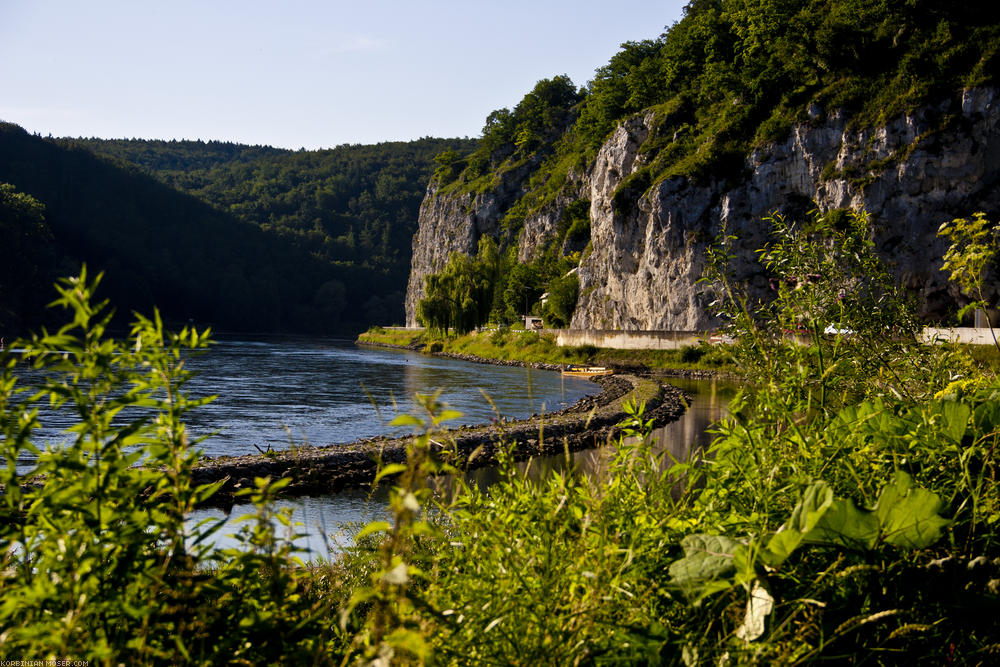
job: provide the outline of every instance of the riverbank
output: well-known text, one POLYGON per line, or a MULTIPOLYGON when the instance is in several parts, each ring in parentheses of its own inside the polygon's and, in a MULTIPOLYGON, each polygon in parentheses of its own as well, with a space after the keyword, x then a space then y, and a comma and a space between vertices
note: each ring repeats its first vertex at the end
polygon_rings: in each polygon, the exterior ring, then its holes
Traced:
MULTIPOLYGON (((446 430, 436 440, 436 448, 460 469, 471 469, 494 464, 499 443, 511 446, 514 458, 520 460, 535 456, 599 447, 618 434, 617 426, 626 416, 622 406, 628 400, 646 404, 646 417, 659 426, 675 420, 686 410, 686 399, 680 389, 654 379, 632 375, 617 375, 594 379, 603 387, 599 394, 587 397, 562 410, 515 421, 498 420, 490 424, 446 430)), ((394 438, 380 436, 347 444, 324 447, 303 447, 265 454, 205 459, 192 470, 192 483, 197 484, 225 481, 209 503, 224 506, 232 503, 235 492, 252 487, 254 477, 288 478, 292 480, 283 492, 287 495, 315 495, 332 493, 346 488, 370 486, 377 472, 379 460, 384 464, 404 462, 406 446, 413 436, 394 438)), ((487 359, 462 358, 467 361, 490 363, 487 359)), ((524 364, 508 359, 510 365, 524 364)))
POLYGON ((361 344, 410 350, 487 363, 526 365, 542 368, 558 369, 568 364, 611 366, 623 372, 640 374, 652 371, 673 373, 677 376, 692 377, 726 376, 737 377, 740 370, 733 364, 728 346, 711 344, 706 340, 698 344, 675 349, 621 349, 601 348, 591 345, 559 346, 553 333, 500 328, 461 335, 444 336, 426 330, 374 328, 359 335, 357 342, 361 344))

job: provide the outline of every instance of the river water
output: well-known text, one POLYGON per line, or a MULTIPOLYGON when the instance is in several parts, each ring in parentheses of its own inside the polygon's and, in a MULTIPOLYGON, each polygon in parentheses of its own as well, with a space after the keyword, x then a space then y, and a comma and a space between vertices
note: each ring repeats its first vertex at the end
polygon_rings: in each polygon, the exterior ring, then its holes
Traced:
MULTIPOLYGON (((413 395, 441 392, 440 399, 463 414, 460 423, 484 423, 498 415, 515 419, 557 410, 599 391, 600 386, 585 379, 566 377, 557 372, 472 363, 430 356, 408 351, 358 347, 352 341, 298 339, 222 340, 186 363, 198 374, 186 388, 192 396, 217 395, 214 401, 188 415, 187 422, 192 436, 205 438, 199 445, 207 456, 252 454, 306 444, 325 446, 383 434, 404 433, 387 424, 398 413, 420 414, 413 395)), ((350 544, 359 524, 385 515, 385 491, 371 496, 364 490, 352 490, 331 496, 283 501, 282 506, 291 508, 301 536, 295 540, 307 559, 328 558, 350 544)), ((723 415, 734 388, 722 382, 682 380, 675 382, 694 397, 683 418, 654 433, 658 446, 682 461, 711 440, 704 430, 723 415)), ((591 474, 603 468, 610 450, 590 450, 574 453, 568 462, 563 455, 536 459, 521 466, 537 479, 549 470, 572 468, 591 474)), ((64 429, 74 422, 74 415, 49 410, 42 413, 44 427, 35 434, 40 445, 56 445, 67 437, 64 429)), ((238 517, 254 511, 252 506, 236 505, 211 543, 221 548, 238 545, 230 535, 239 529, 238 517)), ((470 480, 482 485, 492 484, 496 472, 488 468, 469 472, 470 480)), ((220 510, 204 509, 189 516, 189 523, 225 518, 220 510)), ((32 461, 18 461, 18 468, 30 468, 32 461)))
POLYGON ((350 341, 293 339, 257 341, 222 341, 213 346, 209 352, 190 361, 190 367, 199 373, 187 388, 193 396, 216 394, 218 398, 187 420, 194 435, 210 435, 201 445, 207 456, 251 454, 260 450, 288 448, 289 444, 322 446, 353 441, 371 436, 395 433, 403 435, 409 431, 388 427, 388 422, 399 413, 421 414, 413 395, 441 391, 440 400, 462 413, 459 423, 475 424, 488 422, 498 411, 503 417, 523 418, 535 413, 557 410, 601 389, 596 383, 550 371, 469 363, 402 350, 360 347, 350 341))
MULTIPOLYGON (((297 537, 292 541, 304 551, 300 556, 306 560, 331 558, 349 544, 362 523, 386 517, 386 492, 384 486, 372 494, 365 490, 348 490, 331 496, 298 498, 282 501, 279 506, 291 509, 297 537)), ((680 419, 654 432, 654 451, 665 451, 678 460, 687 460, 709 444, 712 436, 707 431, 712 424, 724 416, 736 387, 722 380, 670 380, 687 391, 692 399, 688 409, 680 419)), ((611 449, 593 449, 572 453, 568 462, 565 456, 540 457, 518 465, 532 478, 540 479, 552 470, 574 469, 586 474, 596 474, 607 464, 611 449)), ((220 548, 239 546, 232 536, 243 524, 240 519, 254 512, 254 508, 247 504, 233 507, 228 517, 221 510, 210 508, 199 510, 189 518, 189 525, 203 520, 214 521, 227 518, 226 523, 210 542, 220 548)), ((538 387, 558 388, 559 392, 548 397, 537 395, 532 405, 545 401, 547 406, 563 396, 564 384, 559 374, 534 371, 533 385, 538 393, 538 387)), ((448 361, 447 368, 462 378, 466 372, 486 379, 490 374, 478 365, 448 361), (453 368, 454 363, 468 368, 453 368)), ((477 404, 480 385, 473 382, 465 386, 466 398, 450 391, 454 405, 477 404)), ((485 468, 467 472, 468 481, 489 486, 496 478, 495 469, 485 468)), ((408 363, 436 365, 443 360, 420 355, 407 355, 408 363)), ((504 393, 523 391, 514 383, 506 386, 504 393)), ((489 387, 495 402, 500 403, 498 387, 489 387)), ((587 386, 593 392, 594 382, 576 380, 587 386)), ((477 414, 487 417, 490 413, 484 409, 477 414)), ((385 352, 377 351, 375 357, 384 357, 385 352)), ((362 356, 367 359, 370 350, 364 350, 362 356)))
MULTIPOLYGON (((600 390, 600 386, 583 378, 563 377, 558 372, 470 363, 403 350, 361 347, 347 340, 290 338, 258 340, 219 340, 203 353, 186 359, 186 366, 197 373, 186 389, 192 397, 216 396, 216 400, 189 413, 185 420, 192 438, 205 438, 198 445, 206 457, 246 455, 304 445, 327 446, 380 435, 406 435, 408 430, 387 425, 398 413, 422 414, 413 396, 441 391, 439 400, 462 413, 459 423, 480 424, 498 415, 515 419, 558 410, 600 390)), ((41 405, 41 427, 33 434, 40 447, 57 446, 67 439, 66 431, 78 418, 69 405, 57 410, 41 405)), ((41 380, 39 374, 26 368, 19 375, 27 383, 41 380)), ((22 471, 29 469, 33 459, 18 461, 22 471)), ((135 409, 122 413, 127 420, 135 418, 135 409)))

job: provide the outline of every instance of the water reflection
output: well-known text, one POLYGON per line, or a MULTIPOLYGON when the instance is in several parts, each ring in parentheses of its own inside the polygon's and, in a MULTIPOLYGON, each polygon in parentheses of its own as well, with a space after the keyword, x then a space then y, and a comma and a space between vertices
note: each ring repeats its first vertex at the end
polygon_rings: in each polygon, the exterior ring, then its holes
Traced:
MULTIPOLYGON (((362 489, 348 489, 334 496, 322 497, 303 497, 277 502, 276 508, 291 508, 293 527, 291 531, 280 524, 275 524, 279 536, 288 537, 293 533, 300 535, 292 541, 303 552, 298 555, 304 560, 329 559, 352 544, 354 536, 363 524, 374 520, 390 518, 387 509, 387 490, 381 487, 372 494, 362 489)), ((245 522, 243 518, 254 513, 256 508, 249 504, 234 505, 228 516, 221 510, 213 508, 205 508, 193 511, 187 520, 187 525, 191 527, 202 521, 226 518, 226 522, 207 542, 216 549, 239 548, 241 543, 234 535, 245 525, 253 525, 253 518, 245 522)))
MULTIPOLYGON (((650 452, 655 455, 664 454, 664 464, 669 465, 673 460, 686 462, 709 446, 713 436, 707 432, 713 423, 726 416, 729 402, 738 388, 730 382, 714 378, 703 380, 668 378, 669 382, 681 388, 691 396, 691 402, 682 418, 652 431, 650 452)), ((566 472, 571 470, 592 476, 601 476, 606 472, 615 455, 614 448, 603 447, 570 452, 568 460, 566 454, 538 457, 516 464, 519 470, 534 482, 544 480, 552 471, 566 472)), ((468 472, 470 479, 485 488, 499 479, 496 470, 491 467, 468 472)))

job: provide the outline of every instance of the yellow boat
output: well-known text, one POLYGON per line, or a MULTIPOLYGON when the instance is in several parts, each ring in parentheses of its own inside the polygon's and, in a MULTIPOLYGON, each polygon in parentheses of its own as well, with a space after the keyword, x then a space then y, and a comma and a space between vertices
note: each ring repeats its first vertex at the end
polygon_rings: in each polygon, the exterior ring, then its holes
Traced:
POLYGON ((601 366, 579 366, 575 365, 563 369, 562 373, 566 375, 586 377, 613 375, 614 370, 610 368, 601 366))

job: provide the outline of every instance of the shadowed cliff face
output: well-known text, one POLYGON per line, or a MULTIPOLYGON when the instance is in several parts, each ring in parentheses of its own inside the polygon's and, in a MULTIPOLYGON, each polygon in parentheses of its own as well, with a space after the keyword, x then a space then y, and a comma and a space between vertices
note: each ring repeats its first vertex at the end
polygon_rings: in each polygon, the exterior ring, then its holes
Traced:
MULTIPOLYGON (((994 216, 1000 196, 1000 95, 995 88, 979 88, 895 119, 881 127, 857 129, 841 114, 810 107, 810 122, 795 126, 784 141, 759 147, 746 156, 743 176, 737 181, 694 184, 683 178, 667 179, 632 197, 630 206, 615 205, 615 193, 626 178, 644 165, 641 149, 655 120, 652 113, 638 116, 618 126, 583 173, 571 173, 563 196, 527 219, 519 237, 519 259, 530 259, 553 238, 552 223, 566 204, 583 196, 590 199, 592 253, 586 254, 579 268, 580 296, 570 328, 598 328, 687 330, 712 328, 715 324, 705 305, 712 299, 697 282, 702 273, 705 251, 723 225, 741 238, 735 269, 752 288, 767 290, 767 282, 753 252, 765 242, 768 230, 761 219, 777 211, 801 219, 814 205, 822 211, 847 207, 867 209, 876 228, 878 246, 904 284, 919 295, 925 318, 943 317, 958 297, 939 270, 946 244, 935 235, 941 222, 982 210, 994 216)), ((481 234, 497 235, 503 215, 520 195, 530 173, 509 176, 498 190, 471 197, 443 197, 430 190, 421 211, 407 298, 407 321, 412 324, 426 274, 439 270, 452 249, 472 253, 481 234)))

